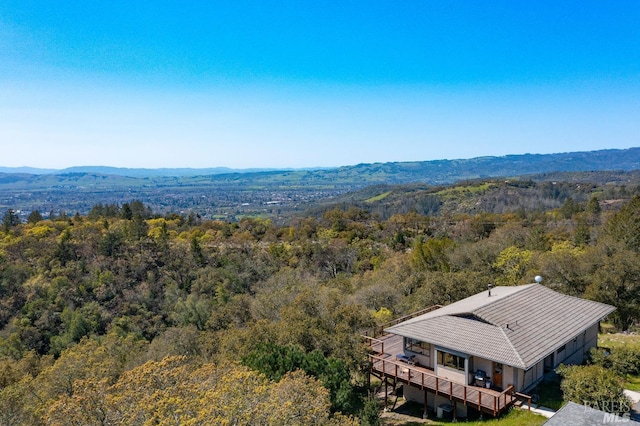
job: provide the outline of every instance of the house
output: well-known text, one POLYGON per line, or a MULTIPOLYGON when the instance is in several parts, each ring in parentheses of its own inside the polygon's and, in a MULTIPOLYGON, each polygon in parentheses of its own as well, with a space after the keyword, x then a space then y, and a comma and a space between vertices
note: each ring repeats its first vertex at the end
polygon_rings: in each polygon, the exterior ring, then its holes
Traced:
POLYGON ((423 403, 433 409, 447 403, 455 406, 454 415, 466 416, 467 406, 495 416, 507 408, 542 380, 545 373, 554 369, 560 364, 575 364, 584 362, 589 350, 597 345, 599 322, 616 309, 612 306, 562 294, 537 283, 528 285, 495 287, 449 305, 407 318, 384 329, 385 335, 372 340, 371 371, 387 383, 403 383, 405 398, 423 403))

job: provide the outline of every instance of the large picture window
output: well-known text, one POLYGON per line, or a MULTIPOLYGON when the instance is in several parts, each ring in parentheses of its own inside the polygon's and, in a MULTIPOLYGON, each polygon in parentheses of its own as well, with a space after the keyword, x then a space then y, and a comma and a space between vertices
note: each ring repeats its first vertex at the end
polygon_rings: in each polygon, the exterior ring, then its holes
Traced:
POLYGON ((416 339, 406 338, 405 341, 405 349, 415 353, 422 354, 430 357, 431 346, 429 343, 420 341, 416 339))
POLYGON ((450 368, 462 371, 465 371, 465 358, 463 357, 452 354, 446 352, 438 351, 438 359, 437 361, 439 365, 450 368))

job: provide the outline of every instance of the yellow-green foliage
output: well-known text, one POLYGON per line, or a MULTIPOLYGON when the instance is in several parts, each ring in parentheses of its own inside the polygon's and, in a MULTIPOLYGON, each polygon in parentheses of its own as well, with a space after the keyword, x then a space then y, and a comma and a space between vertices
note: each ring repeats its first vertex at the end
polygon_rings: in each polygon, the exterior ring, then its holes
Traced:
MULTIPOLYGON (((187 379, 206 362, 218 367, 266 342, 296 346, 307 352, 317 351, 347 363, 354 385, 362 385, 366 348, 359 335, 376 324, 435 304, 446 305, 486 289, 486 283, 513 284, 530 283, 536 274, 545 277, 544 284, 564 292, 617 306, 609 321, 619 330, 631 329, 640 319, 640 256, 622 232, 635 216, 616 216, 619 227, 605 232, 610 214, 588 219, 592 239, 577 248, 571 243, 577 220, 568 216, 558 220, 541 212, 489 213, 426 217, 412 210, 383 220, 364 209, 342 205, 315 217, 301 217, 282 227, 266 220, 244 219, 237 222, 210 221, 169 215, 164 218, 80 217, 11 226, 9 232, 0 229, 0 362, 2 387, 0 397, 0 424, 39 424, 48 412, 54 424, 64 417, 65 398, 84 404, 96 399, 107 401, 123 374, 151 359, 157 362, 172 356, 187 356, 187 379), (24 368, 29 357, 41 360, 32 368, 24 368), (44 361, 59 356, 55 367, 44 361), (103 354, 103 345, 118 361, 103 354), (116 338, 135 341, 128 346, 116 338)), ((181 393, 173 392, 154 412, 159 423, 170 410, 185 424, 200 414, 182 412, 175 400, 181 393)), ((460 186, 449 191, 483 191, 491 188, 487 184, 460 186)), ((640 203, 632 203, 628 209, 640 209, 640 203)), ((166 367, 176 374, 180 368, 166 367)))
POLYGON ((393 318, 393 314, 389 309, 385 307, 382 307, 373 313, 373 317, 377 324, 381 325, 392 320, 393 318))
POLYGON ((525 276, 533 256, 533 254, 530 250, 522 249, 512 246, 503 250, 498 256, 493 266, 501 273, 496 279, 496 284, 501 285, 513 285, 522 284, 522 280, 525 276))
POLYGON ((450 187, 437 192, 436 195, 440 196, 443 199, 458 197, 465 195, 473 195, 484 192, 496 186, 494 184, 487 182, 482 184, 474 185, 470 185, 450 187))
POLYGON ((31 236, 38 239, 44 238, 51 234, 51 233, 56 232, 55 228, 46 224, 40 221, 37 225, 26 227, 25 232, 26 236, 31 236))
POLYGON ((385 198, 391 194, 391 193, 392 192, 388 191, 378 195, 365 200, 365 203, 371 203, 385 199, 385 198))
POLYGON ((600 334, 598 338, 598 346, 606 348, 626 348, 635 350, 640 351, 640 335, 636 334, 628 334, 614 333, 612 334, 600 334))
POLYGON ((213 424, 224 425, 282 425, 286 424, 321 425, 333 423, 330 419, 330 405, 328 391, 316 380, 299 371, 288 373, 277 383, 268 380, 262 375, 238 364, 209 364, 199 365, 189 362, 186 357, 168 357, 158 362, 152 361, 126 372, 112 385, 105 379, 76 380, 74 393, 62 393, 51 405, 42 418, 49 424, 84 424, 197 425, 213 424))

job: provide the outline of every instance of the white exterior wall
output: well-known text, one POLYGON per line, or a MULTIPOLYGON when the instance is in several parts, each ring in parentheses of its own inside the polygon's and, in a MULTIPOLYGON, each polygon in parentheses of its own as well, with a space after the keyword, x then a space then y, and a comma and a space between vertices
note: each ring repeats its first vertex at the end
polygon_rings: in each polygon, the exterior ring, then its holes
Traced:
MULTIPOLYGON (((405 384, 403 386, 403 393, 405 400, 417 403, 424 406, 424 391, 416 387, 405 384)), ((434 406, 435 393, 431 392, 427 392, 427 406, 432 410, 434 406)))
POLYGON ((512 367, 505 364, 503 367, 503 389, 507 389, 507 387, 511 385, 517 389, 517 368, 512 367))
POLYGON ((599 327, 599 323, 597 323, 587 329, 585 335, 585 353, 588 353, 589 349, 597 346, 597 342, 599 327))
MULTIPOLYGON (((561 346, 553 352, 554 357, 553 364, 554 369, 561 364, 582 364, 586 359, 590 349, 597 346, 597 340, 599 328, 599 323, 595 323, 584 331, 580 333, 564 343, 565 349, 559 353, 558 350, 561 346)), ((526 372, 520 369, 514 368, 514 387, 519 391, 526 391, 539 381, 543 377, 544 371, 544 360, 543 359, 526 372)), ((506 386, 511 383, 504 382, 504 378, 511 377, 507 371, 508 366, 505 366, 503 382, 506 386)))
POLYGON ((581 333, 564 343, 565 348, 561 353, 556 350, 555 357, 554 368, 561 364, 580 364, 584 362, 589 352, 590 348, 597 346, 597 339, 599 324, 596 323, 581 333))
MULTIPOLYGON (((433 410, 436 411, 436 409, 439 405, 444 404, 454 405, 453 401, 449 400, 450 399, 441 395, 435 395, 435 404, 433 410)), ((456 414, 458 418, 463 418, 467 417, 467 406, 460 402, 455 403, 456 409, 456 414)))
MULTIPOLYGON (((487 373, 487 377, 493 382, 492 374, 493 372, 493 361, 486 359, 474 356, 471 360, 469 372, 469 384, 473 385, 475 371, 479 370, 483 370, 487 373)), ((502 389, 506 389, 509 385, 513 385, 517 390, 518 376, 518 369, 509 365, 503 364, 502 385, 502 389)))
POLYGON ((433 356, 434 361, 434 371, 437 376, 447 379, 453 382, 468 385, 469 383, 469 374, 471 371, 471 356, 444 348, 435 348, 433 356), (441 351, 465 358, 465 369, 464 371, 438 364, 438 352, 441 351))
POLYGON ((466 375, 464 371, 461 371, 450 368, 444 367, 436 364, 435 374, 439 377, 444 378, 453 382, 463 384, 468 384, 466 375))
POLYGON ((544 374, 544 364, 543 359, 531 368, 529 370, 525 371, 518 369, 518 386, 515 390, 521 391, 525 391, 533 385, 542 379, 544 374))
POLYGON ((473 357, 473 367, 470 371, 470 376, 471 376, 470 380, 473 380, 473 373, 478 370, 484 370, 489 378, 491 377, 493 365, 492 366, 492 361, 483 358, 477 357, 473 357))

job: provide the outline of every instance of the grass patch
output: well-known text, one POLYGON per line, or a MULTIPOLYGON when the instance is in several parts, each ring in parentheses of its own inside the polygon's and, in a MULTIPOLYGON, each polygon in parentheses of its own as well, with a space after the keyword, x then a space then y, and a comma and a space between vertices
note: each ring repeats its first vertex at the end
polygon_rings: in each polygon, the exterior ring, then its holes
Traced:
POLYGON ((391 191, 388 191, 373 197, 371 197, 365 200, 365 203, 371 203, 379 201, 385 198, 391 194, 391 191))
POLYGON ((455 423, 450 420, 439 420, 434 418, 434 413, 430 412, 430 419, 422 419, 423 406, 419 404, 410 402, 406 402, 396 409, 394 413, 386 413, 381 419, 383 425, 388 426, 446 425, 461 424, 479 426, 540 426, 548 419, 538 414, 522 409, 513 408, 499 418, 495 418, 487 417, 482 420, 475 420, 467 421, 458 419, 455 423))
POLYGON ((598 337, 598 346, 611 349, 625 347, 636 350, 640 350, 640 335, 632 334, 613 333, 611 334, 600 334, 598 337))
MULTIPOLYGON (((513 409, 500 418, 495 419, 481 420, 470 422, 458 422, 466 425, 483 426, 487 425, 492 426, 538 426, 543 424, 547 419, 547 418, 538 414, 530 412, 526 410, 517 409, 513 409)), ((450 423, 435 423, 438 424, 452 424, 450 423)))
POLYGON ((490 189, 495 185, 491 183, 483 183, 478 185, 472 185, 458 186, 450 188, 447 188, 437 192, 436 194, 444 199, 451 198, 456 198, 465 195, 469 196, 474 195, 485 192, 490 189))
POLYGON ((625 389, 640 392, 640 377, 627 375, 627 376, 623 378, 625 382, 623 385, 625 389))
MULTIPOLYGON (((640 351, 640 335, 636 334, 610 333, 606 334, 600 334, 598 337, 598 346, 604 348, 610 349, 623 348, 627 348, 636 351, 640 351)), ((627 375, 622 377, 624 381, 623 386, 626 389, 640 392, 640 376, 627 375)))

